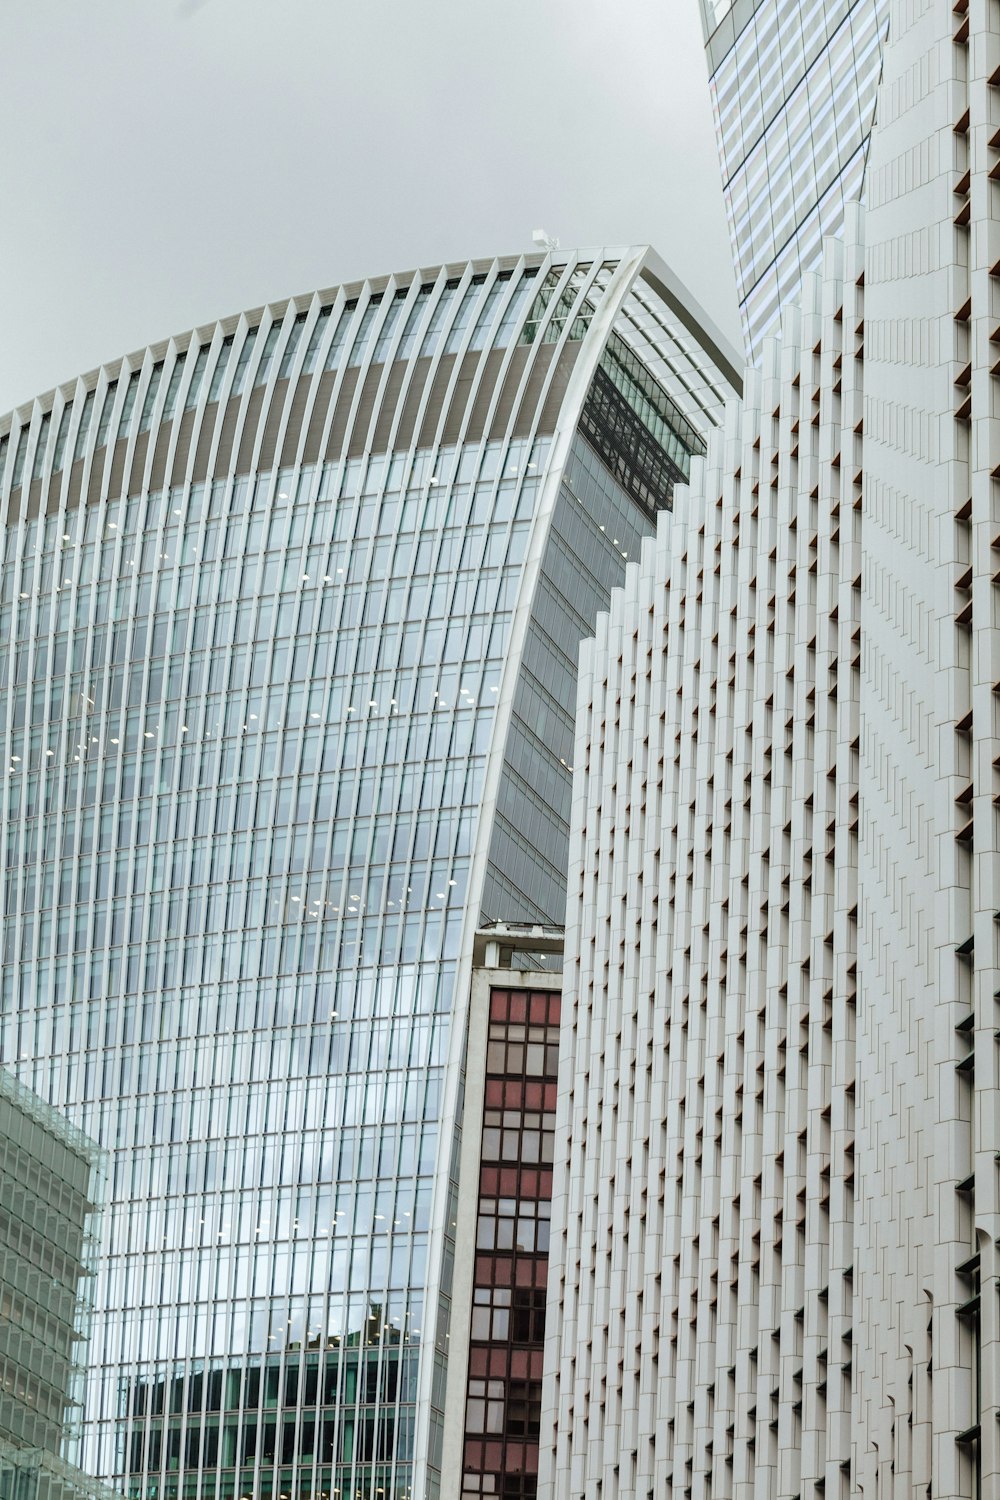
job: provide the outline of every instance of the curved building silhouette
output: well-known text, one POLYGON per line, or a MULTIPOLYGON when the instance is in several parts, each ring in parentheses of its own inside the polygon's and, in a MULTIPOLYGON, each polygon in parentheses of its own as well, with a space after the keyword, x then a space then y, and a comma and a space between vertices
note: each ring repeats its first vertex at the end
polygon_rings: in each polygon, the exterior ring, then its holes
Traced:
MULTIPOLYGON (((114 1153, 86 1415, 85 1464, 138 1497, 432 1497, 440 1492, 467 1002, 474 932, 481 921, 560 923, 564 910, 577 651, 739 383, 733 355, 656 256, 644 248, 485 261, 378 279, 258 309, 143 350, 54 391, 0 423, 3 526, 0 671, 5 703, 3 1061, 114 1153)), ((468 1339, 468 1307, 456 1309, 455 1347, 468 1339)))

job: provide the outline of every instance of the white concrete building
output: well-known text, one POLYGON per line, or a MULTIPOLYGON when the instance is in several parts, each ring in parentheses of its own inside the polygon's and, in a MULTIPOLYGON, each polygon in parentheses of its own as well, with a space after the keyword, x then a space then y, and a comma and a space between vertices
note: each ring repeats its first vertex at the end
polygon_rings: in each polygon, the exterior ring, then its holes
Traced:
POLYGON ((893 2, 868 176, 866 225, 855 212, 773 342, 654 541, 648 542, 583 659, 556 1136, 570 1132, 570 1159, 555 1180, 539 1495, 567 1500, 624 1498, 998 1496, 998 1240, 1000 847, 997 722, 1000 681, 1000 7, 995 0, 893 2))
POLYGON ((582 661, 557 1139, 566 1130, 573 1141, 568 1173, 556 1171, 543 1435, 553 1423, 559 1437, 541 1472, 560 1496, 730 1495, 770 1474, 762 1494, 787 1495, 824 1478, 832 1495, 850 1458, 850 1330, 853 1321, 854 923, 857 841, 859 479, 861 251, 832 244, 823 278, 806 281, 806 306, 785 316, 785 340, 730 408, 726 430, 636 566, 582 661))

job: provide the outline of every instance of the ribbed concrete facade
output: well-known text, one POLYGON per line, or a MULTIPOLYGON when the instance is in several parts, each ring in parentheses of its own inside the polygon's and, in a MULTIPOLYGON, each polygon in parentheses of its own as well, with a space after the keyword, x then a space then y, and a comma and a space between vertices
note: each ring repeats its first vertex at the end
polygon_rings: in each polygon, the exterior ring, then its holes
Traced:
POLYGON ((1000 1098, 998 1086, 1000 843, 996 798, 1000 632, 997 541, 1000 537, 1000 388, 997 383, 1000 253, 1000 6, 995 0, 894 4, 868 178, 864 552, 861 613, 863 635, 860 883, 855 1366, 858 1484, 864 1492, 988 1497, 1000 1492, 998 1298, 1000 1098))
POLYGON ((860 479, 862 260, 858 242, 831 246, 823 278, 807 280, 804 310, 790 312, 763 374, 752 375, 671 517, 664 518, 582 657, 557 1135, 572 1140, 568 1169, 556 1162, 543 1432, 558 1436, 542 1460, 540 1494, 567 1497, 798 1495, 825 1480, 827 1495, 846 1495, 850 1459, 853 1181, 860 479))
POLYGON ((540 1495, 568 1500, 605 1496, 978 1498, 998 1494, 998 1256, 1000 827, 996 810, 1000 673, 1000 8, 995 0, 893 4, 868 173, 867 221, 850 216, 844 240, 826 244, 822 278, 811 280, 724 426, 602 622, 581 680, 558 1127, 571 1133, 569 1164, 555 1179, 547 1357, 540 1495))

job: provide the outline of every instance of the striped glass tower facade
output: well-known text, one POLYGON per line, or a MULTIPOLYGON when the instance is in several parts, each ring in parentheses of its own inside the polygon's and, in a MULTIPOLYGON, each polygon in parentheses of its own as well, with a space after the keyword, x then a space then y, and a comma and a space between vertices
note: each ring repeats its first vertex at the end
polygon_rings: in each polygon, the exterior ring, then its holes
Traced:
POLYGON ((51 393, 0 424, 5 902, 1 1058, 114 1153, 105 1258, 99 1283, 84 1463, 139 1497, 430 1497, 439 1493, 467 1004, 474 932, 479 920, 563 920, 577 650, 737 383, 731 354, 657 258, 645 249, 479 262, 371 281, 263 308, 149 348, 51 393))
POLYGON ((887 0, 700 0, 712 100, 744 333, 750 360, 759 362, 763 337, 777 333, 781 307, 797 297, 803 275, 820 267, 823 237, 842 232, 845 204, 861 198, 888 16, 887 0))

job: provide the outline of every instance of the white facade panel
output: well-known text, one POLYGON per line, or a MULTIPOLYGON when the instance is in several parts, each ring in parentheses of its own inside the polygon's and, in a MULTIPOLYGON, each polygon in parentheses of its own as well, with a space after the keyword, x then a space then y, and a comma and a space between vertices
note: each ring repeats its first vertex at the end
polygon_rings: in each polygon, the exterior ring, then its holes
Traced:
POLYGON ((542 1461, 541 1495, 790 1495, 819 1482, 846 1496, 851 1385, 843 1349, 852 1321, 854 941, 858 705, 856 644, 861 490, 853 433, 861 420, 862 254, 856 233, 847 246, 831 243, 822 277, 807 279, 805 307, 790 312, 763 374, 752 376, 684 493, 603 617, 581 673, 558 1126, 571 1140, 569 1162, 556 1176, 544 1413, 557 1437, 542 1461))
POLYGON ((1000 8, 994 0, 892 4, 862 233, 855 211, 781 328, 678 505, 612 602, 581 672, 560 1103, 572 1150, 556 1189, 545 1414, 555 1435, 543 1458, 541 1496, 570 1500, 612 1495, 761 1497, 994 1495, 1000 1482, 998 1443, 998 912, 998 546, 1000 542, 1000 201, 1000 8))

